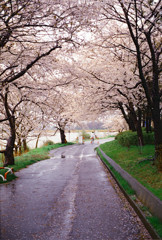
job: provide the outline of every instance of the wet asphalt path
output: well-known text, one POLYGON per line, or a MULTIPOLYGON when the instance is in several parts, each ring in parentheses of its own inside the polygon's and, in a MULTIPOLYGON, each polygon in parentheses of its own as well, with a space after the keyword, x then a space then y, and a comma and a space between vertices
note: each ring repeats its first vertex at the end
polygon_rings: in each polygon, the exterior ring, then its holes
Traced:
POLYGON ((138 240, 142 239, 139 225, 136 221, 132 213, 117 193, 109 181, 107 172, 96 155, 94 151, 95 144, 88 143, 84 145, 77 145, 69 146, 51 151, 51 158, 47 160, 36 163, 21 171, 17 174, 19 178, 8 184, 0 185, 0 239, 5 240, 78 240, 138 240), (60 157, 63 154, 65 158, 60 157))

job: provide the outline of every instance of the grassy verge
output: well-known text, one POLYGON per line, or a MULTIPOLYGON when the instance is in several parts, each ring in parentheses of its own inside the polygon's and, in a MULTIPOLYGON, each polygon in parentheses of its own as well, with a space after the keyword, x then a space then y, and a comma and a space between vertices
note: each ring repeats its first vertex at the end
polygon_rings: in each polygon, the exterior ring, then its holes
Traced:
POLYGON ((150 217, 146 217, 149 222, 156 231, 162 240, 162 223, 158 218, 153 216, 148 216, 150 217))
POLYGON ((142 160, 149 157, 149 156, 154 155, 154 145, 146 145, 142 148, 142 152, 141 154, 137 146, 131 146, 129 149, 126 147, 121 146, 115 139, 114 141, 105 143, 100 146, 102 150, 125 170, 131 175, 135 178, 150 191, 161 200, 162 200, 162 174, 158 172, 158 171, 155 165, 153 165, 151 161, 145 161, 140 163, 138 162, 142 160))
MULTIPOLYGON (((103 151, 111 158, 116 162, 125 170, 134 177, 154 194, 162 200, 162 175, 158 172, 156 168, 151 162, 147 161, 139 163, 139 161, 150 156, 154 154, 154 145, 149 145, 142 148, 142 154, 139 153, 139 149, 135 146, 131 146, 129 150, 125 147, 121 147, 115 139, 114 141, 105 143, 100 146, 103 151)), ((130 186, 126 180, 122 178, 122 177, 108 162, 101 154, 97 149, 99 155, 113 173, 116 178, 120 184, 126 192, 132 199, 136 201, 136 197, 134 195, 134 190, 130 186)), ((162 223, 157 217, 153 216, 147 211, 145 206, 139 206, 143 212, 146 218, 161 238, 162 238, 162 223)))
MULTIPOLYGON (((34 149, 20 156, 15 157, 15 165, 13 165, 7 166, 11 168, 12 166, 14 169, 14 171, 17 171, 30 165, 39 161, 44 160, 49 158, 49 152, 50 150, 65 146, 70 145, 73 143, 62 144, 58 143, 58 144, 44 146, 40 148, 34 149)), ((12 174, 13 175, 9 174, 7 176, 7 182, 12 181, 12 180, 16 178, 16 176, 12 174)), ((0 170, 0 174, 4 175, 6 171, 7 170, 0 170)), ((0 183, 7 183, 5 182, 3 182, 1 176, 0 178, 0 183)), ((1 161, 0 163, 0 167, 3 165, 1 161)))
POLYGON ((127 181, 123 178, 122 177, 110 164, 102 155, 98 149, 97 148, 97 152, 100 157, 103 161, 108 167, 111 171, 120 184, 126 192, 128 195, 132 196, 136 193, 135 192, 131 187, 127 181))

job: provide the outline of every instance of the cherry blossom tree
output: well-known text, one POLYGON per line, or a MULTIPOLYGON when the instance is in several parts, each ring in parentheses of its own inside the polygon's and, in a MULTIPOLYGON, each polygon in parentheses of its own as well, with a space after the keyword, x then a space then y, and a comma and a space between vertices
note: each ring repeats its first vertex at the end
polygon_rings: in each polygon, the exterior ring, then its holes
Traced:
MULTIPOLYGON (((86 70, 91 76, 109 87, 107 87, 106 91, 104 86, 101 88, 108 93, 106 97, 112 98, 112 96, 118 98, 122 97, 130 101, 127 105, 127 111, 131 109, 131 114, 136 124, 141 121, 141 114, 142 104, 147 111, 147 115, 152 117, 154 125, 155 141, 155 159, 160 171, 162 168, 162 138, 161 109, 160 104, 162 95, 161 90, 160 76, 161 70, 161 42, 160 15, 161 1, 139 1, 135 0, 131 1, 113 0, 115 1, 104 0, 106 1, 96 1, 98 14, 100 21, 98 21, 98 28, 101 38, 94 39, 95 46, 99 46, 108 51, 109 55, 106 67, 104 65, 97 74, 96 71, 97 66, 100 60, 95 62, 96 66, 94 71, 86 70), (116 59, 126 64, 130 67, 130 62, 132 65, 132 71, 125 71, 128 76, 128 72, 132 72, 133 76, 128 81, 124 83, 124 79, 122 79, 123 83, 120 83, 121 77, 117 78, 117 75, 114 71, 114 79, 116 83, 108 81, 109 76, 107 73, 106 80, 103 76, 105 72, 104 68, 109 67, 109 61, 114 55, 116 59), (134 101, 138 102, 136 106, 132 106, 132 98, 134 105, 134 101), (118 90, 118 96, 111 90, 118 90), (136 95, 140 88, 141 92, 138 97, 136 95), (124 87, 128 90, 126 97, 124 87), (138 113, 138 120, 135 116, 135 112, 138 113), (140 107, 139 109, 139 101, 140 103, 140 107)), ((93 53, 90 57, 94 58, 93 53)), ((119 67, 116 63, 116 69, 119 67)), ((97 87, 95 93, 97 95, 97 87)), ((122 68, 119 69, 122 73, 122 68)), ((109 72, 111 74, 111 68, 109 72)))
MULTIPOLYGON (((26 89, 30 90, 34 95, 38 89, 40 94, 42 88, 48 88, 42 78, 37 81, 38 73, 35 71, 40 71, 49 65, 48 68, 48 73, 43 74, 48 82, 47 75, 50 75, 49 70, 50 66, 54 66, 55 58, 61 48, 65 47, 67 52, 72 47, 82 43, 84 37, 79 37, 78 32, 80 30, 87 24, 88 20, 84 10, 88 10, 87 5, 81 2, 69 1, 54 1, 50 0, 46 1, 28 0, 12 0, 14 1, 7 0, 5 1, 1 1, 0 6, 0 57, 1 61, 0 68, 0 96, 3 112, 0 118, 0 123, 4 124, 7 120, 10 127, 10 136, 7 142, 6 149, 4 152, 6 158, 5 165, 14 164, 13 150, 16 137, 15 112, 19 105, 23 102, 29 100, 24 94, 26 89), (10 102, 11 90, 14 84, 19 91, 23 92, 23 100, 22 98, 14 105, 10 102), (47 58, 50 54, 53 58, 47 58), (52 55, 53 51, 56 53, 52 55), (43 86, 40 87, 41 82, 43 86)), ((52 82, 52 77, 50 77, 49 84, 52 82)), ((30 100, 32 102, 32 97, 30 100)))
POLYGON ((112 52, 107 50, 109 49, 94 47, 82 49, 82 52, 79 56, 79 61, 74 55, 74 61, 77 66, 78 64, 78 71, 75 69, 75 73, 80 81, 80 83, 83 87, 89 100, 86 104, 89 110, 89 114, 98 115, 98 116, 102 114, 106 111, 113 109, 120 109, 120 110, 130 129, 138 132, 139 145, 143 145, 142 124, 142 117, 145 122, 143 111, 146 109, 147 103, 143 88, 138 84, 139 80, 139 76, 134 74, 134 68, 135 68, 133 59, 128 54, 123 57, 122 61, 120 60, 120 56, 116 55, 119 53, 110 54, 112 52), (137 84, 136 88, 133 87, 137 84))
POLYGON ((127 51, 136 57, 136 73, 139 77, 139 81, 134 87, 134 88, 139 85, 143 87, 147 101, 151 111, 152 117, 154 123, 155 143, 155 156, 156 162, 160 171, 161 171, 162 167, 162 138, 161 131, 162 133, 161 114, 160 103, 162 94, 160 89, 161 57, 161 42, 160 38, 161 33, 160 26, 160 14, 161 2, 160 0, 156 1, 139 1, 135 0, 131 1, 113 0, 115 1, 104 1, 102 7, 101 13, 103 21, 109 23, 115 22, 117 27, 114 31, 113 37, 109 35, 105 36, 104 46, 110 47, 114 48, 120 52, 121 48, 127 51), (131 49, 128 43, 128 37, 131 41, 131 49), (115 41, 114 39, 119 39, 115 41))

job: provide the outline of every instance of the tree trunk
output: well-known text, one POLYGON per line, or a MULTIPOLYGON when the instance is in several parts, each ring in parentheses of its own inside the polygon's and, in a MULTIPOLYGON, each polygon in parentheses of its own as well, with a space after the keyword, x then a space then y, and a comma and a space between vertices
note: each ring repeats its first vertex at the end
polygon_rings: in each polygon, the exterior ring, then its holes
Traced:
POLYGON ((41 132, 40 132, 37 137, 35 148, 38 148, 38 144, 40 136, 41 136, 41 132))
POLYGON ((147 115, 146 120, 146 131, 147 133, 152 132, 151 125, 151 117, 148 117, 147 115))
POLYGON ((129 109, 132 115, 133 121, 136 128, 137 133, 138 137, 138 142, 139 146, 143 146, 144 145, 143 136, 141 125, 141 110, 139 107, 137 113, 136 112, 134 109, 133 103, 131 101, 129 104, 129 109))
POLYGON ((142 109, 138 108, 138 115, 137 126, 137 130, 138 140, 139 146, 143 146, 144 144, 143 135, 141 125, 141 110, 142 109))
POLYGON ((142 126, 143 128, 146 127, 146 113, 143 109, 142 116, 142 126))
POLYGON ((13 165, 15 164, 13 151, 14 147, 15 139, 15 133, 11 135, 7 142, 6 148, 4 153, 5 157, 4 166, 5 167, 9 165, 13 165))
POLYGON ((146 113, 146 132, 148 133, 152 131, 151 126, 151 119, 152 121, 151 114, 151 110, 149 106, 147 106, 146 113))
POLYGON ((15 127, 15 119, 13 115, 10 119, 10 136, 7 142, 6 148, 4 153, 5 157, 4 166, 13 165, 15 164, 14 157, 14 149, 16 136, 15 127))
POLYGON ((4 166, 13 165, 14 165, 15 161, 14 163, 14 154, 13 154, 15 142, 16 136, 15 123, 15 119, 14 114, 11 110, 8 105, 8 95, 9 91, 7 86, 5 89, 4 103, 6 114, 8 118, 10 130, 10 136, 7 142, 6 148, 4 152, 5 157, 4 166))
POLYGON ((121 111, 125 120, 127 123, 129 127, 129 130, 136 131, 136 129, 133 121, 130 113, 128 114, 127 115, 124 109, 123 104, 124 103, 119 102, 118 104, 119 108, 121 111))
POLYGON ((18 147, 19 151, 18 150, 19 153, 19 157, 22 153, 22 148, 21 139, 19 137, 18 143, 18 147))
POLYGON ((154 108, 153 117, 154 127, 155 143, 155 163, 157 166, 159 171, 162 171, 162 121, 160 119, 160 111, 155 111, 155 110, 154 108))
POLYGON ((24 152, 27 152, 28 148, 27 150, 27 146, 26 139, 23 139, 23 146, 24 152))
POLYGON ((129 118, 129 122, 130 130, 134 132, 136 131, 136 128, 133 117, 133 114, 131 112, 128 114, 129 118))
POLYGON ((60 133, 61 141, 62 144, 67 143, 64 129, 59 128, 61 129, 59 129, 60 133))
POLYGON ((14 147, 15 148, 15 152, 14 150, 15 153, 15 156, 19 155, 18 154, 18 148, 16 143, 14 147))

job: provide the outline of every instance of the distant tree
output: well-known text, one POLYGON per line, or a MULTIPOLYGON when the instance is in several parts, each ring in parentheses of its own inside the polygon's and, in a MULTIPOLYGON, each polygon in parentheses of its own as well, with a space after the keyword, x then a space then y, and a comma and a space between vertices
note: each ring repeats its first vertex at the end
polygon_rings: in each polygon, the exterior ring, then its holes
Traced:
POLYGON ((61 143, 65 143, 67 142, 65 132, 66 128, 70 126, 72 124, 76 122, 81 120, 81 108, 80 104, 81 100, 82 100, 77 92, 75 92, 73 85, 69 86, 66 86, 66 88, 59 88, 56 95, 52 94, 48 99, 48 110, 46 107, 45 113, 46 116, 50 122, 60 133, 61 143), (48 113, 46 113, 47 109, 48 113), (55 104, 52 103, 54 102, 55 104))

